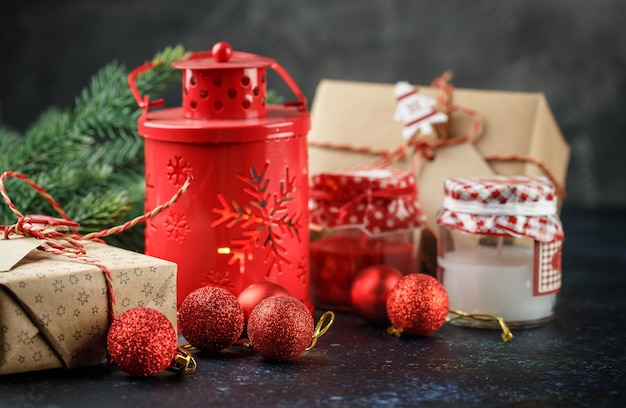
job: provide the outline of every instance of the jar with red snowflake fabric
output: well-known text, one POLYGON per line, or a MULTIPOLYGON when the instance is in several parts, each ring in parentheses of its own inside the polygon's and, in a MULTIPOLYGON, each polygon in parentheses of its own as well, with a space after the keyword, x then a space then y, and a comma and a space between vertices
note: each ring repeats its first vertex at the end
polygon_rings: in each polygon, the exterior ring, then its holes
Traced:
MULTIPOLYGON (((500 316, 511 328, 524 328, 533 327, 549 322, 553 317, 561 282, 561 252, 564 235, 560 219, 557 212, 557 195, 554 185, 545 177, 517 177, 495 176, 471 178, 449 178, 444 181, 444 202, 437 215, 437 222, 440 228, 438 244, 438 277, 447 291, 451 310, 456 310, 477 316, 500 316)), ((492 319, 457 318, 452 323, 473 327, 498 328, 498 324, 492 319)))
POLYGON ((351 286, 356 275, 367 267, 378 265, 389 265, 404 274, 419 272, 418 255, 419 235, 425 223, 425 217, 418 199, 418 189, 414 174, 405 170, 390 168, 357 167, 318 174, 312 177, 310 193, 310 210, 312 237, 311 248, 311 278, 312 300, 317 307, 349 312, 353 310, 351 300, 351 286))

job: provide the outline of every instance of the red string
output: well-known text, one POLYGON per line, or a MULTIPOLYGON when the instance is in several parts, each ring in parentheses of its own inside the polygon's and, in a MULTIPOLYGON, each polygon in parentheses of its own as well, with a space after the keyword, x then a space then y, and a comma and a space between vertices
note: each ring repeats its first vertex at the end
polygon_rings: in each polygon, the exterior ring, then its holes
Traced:
POLYGON ((440 92, 437 101, 437 109, 449 115, 453 113, 461 113, 469 116, 474 120, 471 128, 466 134, 453 138, 447 138, 447 124, 439 125, 438 130, 439 134, 433 138, 418 133, 408 140, 393 150, 374 149, 366 146, 355 146, 348 144, 336 144, 329 142, 323 142, 309 141, 309 145, 317 147, 338 150, 349 151, 381 156, 374 164, 374 166, 385 167, 405 157, 412 147, 414 156, 418 159, 424 157, 428 160, 434 160, 436 148, 459 144, 473 141, 479 137, 483 129, 482 119, 474 109, 452 105, 450 103, 453 86, 447 82, 451 77, 451 72, 446 72, 433 81, 433 85, 439 88, 440 92))
POLYGON ((553 173, 543 162, 532 157, 521 155, 489 155, 484 157, 486 161, 518 162, 530 163, 535 165, 541 169, 549 180, 553 183, 558 194, 561 199, 566 199, 566 191, 563 185, 559 183, 553 173))
MULTIPOLYGON (((432 81, 431 85, 439 89, 439 93, 437 97, 436 110, 448 114, 459 113, 471 117, 473 121, 472 125, 468 132, 458 137, 448 138, 448 123, 439 124, 434 136, 423 135, 418 132, 411 138, 393 150, 375 149, 365 146, 355 146, 348 144, 335 144, 331 142, 325 142, 309 141, 309 145, 315 147, 368 154, 380 157, 372 164, 376 167, 386 167, 404 158, 409 150, 413 150, 413 171, 417 172, 419 160, 423 157, 430 161, 434 159, 436 149, 468 142, 473 142, 483 133, 483 119, 475 110, 451 104, 452 94, 454 88, 449 82, 452 76, 451 71, 447 71, 432 81)), ((529 163, 536 165, 542 170, 555 186, 560 197, 564 199, 566 194, 564 187, 544 163, 531 157, 520 155, 492 155, 484 157, 488 161, 513 161, 529 163)))
POLYGON ((151 211, 118 226, 85 235, 79 235, 76 231, 77 222, 72 221, 55 199, 26 175, 13 171, 6 171, 0 175, 0 194, 17 219, 15 224, 2 227, 4 234, 4 239, 8 239, 12 235, 18 235, 37 238, 45 242, 37 249, 56 255, 64 256, 74 260, 94 265, 101 269, 106 280, 109 315, 112 322, 115 318, 115 295, 113 289, 112 275, 106 266, 101 262, 87 255, 83 244, 79 240, 101 241, 100 238, 122 232, 155 216, 170 207, 187 191, 193 178, 190 172, 186 181, 168 202, 158 206, 151 211), (12 202, 4 186, 4 181, 11 177, 21 180, 32 188, 61 215, 62 220, 40 215, 23 215, 12 202), (72 228, 73 234, 66 234, 68 227, 72 228))

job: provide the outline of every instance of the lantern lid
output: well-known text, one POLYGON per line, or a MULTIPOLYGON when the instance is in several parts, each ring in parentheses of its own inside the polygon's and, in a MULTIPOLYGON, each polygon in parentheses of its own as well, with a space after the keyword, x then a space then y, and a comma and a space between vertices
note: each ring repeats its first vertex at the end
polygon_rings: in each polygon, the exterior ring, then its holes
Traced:
POLYGON ((306 135, 310 127, 310 116, 308 112, 301 112, 297 108, 274 105, 269 105, 266 116, 259 118, 251 118, 244 120, 199 120, 186 118, 183 114, 181 107, 162 109, 156 110, 138 119, 138 133, 146 139, 157 140, 165 142, 186 143, 234 143, 253 142, 265 140, 282 139, 290 137, 306 135))
POLYGON ((234 51, 232 47, 229 43, 223 41, 215 44, 210 51, 200 52, 193 54, 190 58, 172 63, 172 67, 178 69, 208 70, 213 69, 246 68, 257 68, 268 67, 275 63, 273 59, 249 53, 234 51))

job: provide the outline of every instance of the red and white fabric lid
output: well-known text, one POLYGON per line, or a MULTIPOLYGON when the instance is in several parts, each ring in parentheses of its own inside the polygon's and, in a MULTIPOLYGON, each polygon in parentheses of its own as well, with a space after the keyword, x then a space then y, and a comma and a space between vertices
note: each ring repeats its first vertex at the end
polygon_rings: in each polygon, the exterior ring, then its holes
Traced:
POLYGON ((474 234, 520 236, 528 237, 543 242, 550 242, 564 239, 562 224, 557 213, 557 196, 555 187, 546 177, 516 176, 495 176, 491 177, 461 178, 449 178, 444 181, 445 198, 437 216, 438 225, 453 228, 474 234))
POLYGON ((417 183, 414 174, 403 169, 387 168, 358 167, 319 174, 312 177, 309 206, 312 225, 327 228, 358 228, 370 235, 375 235, 423 227, 426 219, 418 199, 417 183))

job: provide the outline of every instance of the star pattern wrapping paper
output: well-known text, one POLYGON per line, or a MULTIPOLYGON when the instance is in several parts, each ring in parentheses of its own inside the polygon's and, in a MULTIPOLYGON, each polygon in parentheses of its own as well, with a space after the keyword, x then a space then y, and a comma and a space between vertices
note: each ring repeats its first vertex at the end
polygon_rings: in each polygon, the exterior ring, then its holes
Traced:
MULTIPOLYGON (((106 338, 110 323, 106 283, 103 272, 98 266, 37 250, 33 250, 8 272, 0 272, 0 374, 4 374, 63 367, 70 368, 107 363, 106 338)), ((88 256, 103 263, 111 271, 116 302, 115 310, 116 316, 134 307, 151 307, 164 313, 176 328, 176 279, 177 265, 171 262, 103 244, 88 242, 84 244, 88 256)), ((0 253, 2 253, 2 241, 0 241, 0 253)))

